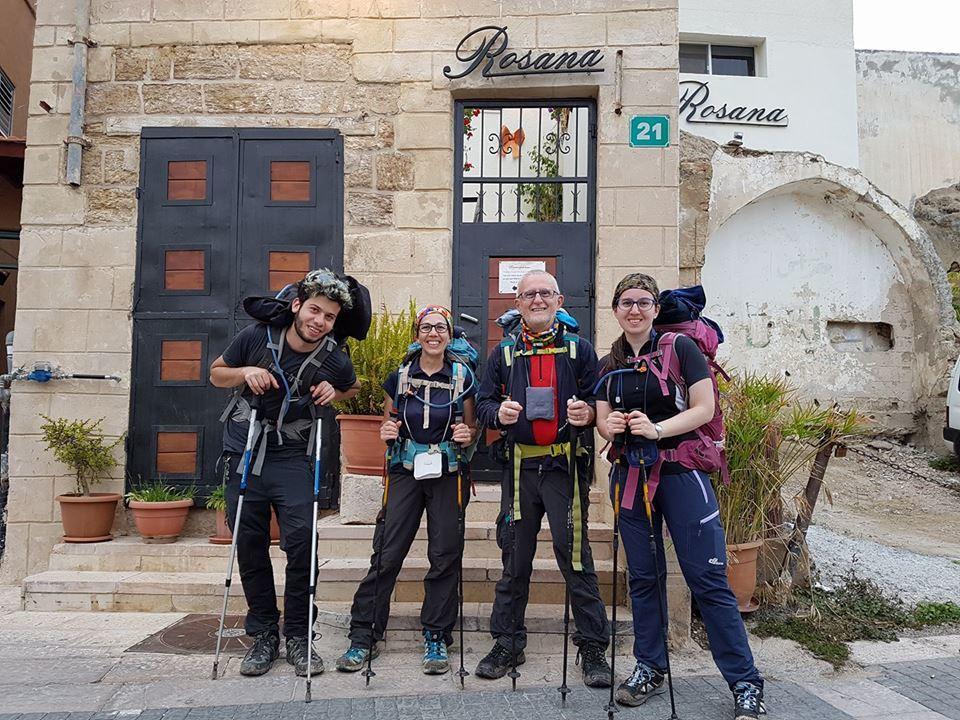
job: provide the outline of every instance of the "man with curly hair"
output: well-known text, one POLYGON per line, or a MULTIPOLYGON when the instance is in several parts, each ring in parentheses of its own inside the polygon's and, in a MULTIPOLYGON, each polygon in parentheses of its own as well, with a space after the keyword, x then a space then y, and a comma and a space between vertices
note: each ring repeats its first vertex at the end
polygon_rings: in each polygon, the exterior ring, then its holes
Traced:
MULTIPOLYGON (((285 328, 259 322, 242 329, 210 367, 210 382, 217 388, 237 388, 233 399, 224 414, 223 467, 230 523, 232 527, 238 503, 242 461, 253 396, 260 396, 259 429, 237 539, 237 555, 241 580, 248 607, 244 630, 255 641, 240 665, 240 674, 253 676, 265 674, 279 656, 279 613, 270 555, 270 508, 274 507, 281 531, 282 547, 287 556, 284 601, 284 631, 287 660, 300 676, 307 676, 308 611, 313 492, 312 456, 314 419, 322 406, 354 396, 360 387, 348 354, 334 339, 333 327, 342 309, 350 309, 352 301, 348 283, 328 269, 312 270, 297 286, 297 297, 289 304, 294 320, 285 328)), ((323 672, 323 663, 316 649, 312 650, 311 676, 323 672)))

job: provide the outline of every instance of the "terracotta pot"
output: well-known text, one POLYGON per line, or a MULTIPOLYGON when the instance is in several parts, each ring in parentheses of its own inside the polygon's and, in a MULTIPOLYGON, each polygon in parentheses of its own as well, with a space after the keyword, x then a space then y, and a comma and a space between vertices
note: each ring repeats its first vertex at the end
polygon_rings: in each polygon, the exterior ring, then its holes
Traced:
POLYGON ((757 582, 757 560, 762 541, 751 542, 727 546, 727 574, 730 587, 736 597, 739 610, 743 612, 753 612, 759 607, 759 603, 753 596, 757 582))
MULTIPOLYGON (((227 522, 226 511, 216 510, 216 535, 208 537, 210 544, 229 545, 232 541, 232 529, 227 522)), ((270 528, 270 541, 272 545, 278 545, 280 541, 280 529, 275 511, 271 507, 270 528)))
POLYGON ((111 529, 113 525, 117 504, 123 498, 119 493, 93 493, 88 496, 69 494, 60 495, 55 498, 60 503, 62 522, 64 533, 62 541, 76 543, 100 542, 112 540, 111 529))
POLYGON ((216 515, 215 526, 216 534, 208 537, 210 544, 225 545, 231 544, 232 540, 232 532, 230 527, 227 522, 226 513, 224 510, 217 510, 216 515))
POLYGON ((129 501, 129 507, 133 513, 136 526, 141 536, 146 542, 157 543, 170 543, 175 541, 182 531, 190 508, 194 504, 192 499, 165 502, 151 502, 129 501))
POLYGON ((344 472, 365 475, 378 475, 382 474, 386 445, 379 437, 379 429, 383 421, 380 416, 340 415, 336 417, 340 425, 341 437, 341 448, 344 464, 344 472))

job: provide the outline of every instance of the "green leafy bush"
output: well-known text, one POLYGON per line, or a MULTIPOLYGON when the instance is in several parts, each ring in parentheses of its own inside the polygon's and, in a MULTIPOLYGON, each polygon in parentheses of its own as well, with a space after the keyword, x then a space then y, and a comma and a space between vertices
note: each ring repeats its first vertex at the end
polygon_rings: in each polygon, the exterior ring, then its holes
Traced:
POLYGON ((349 338, 348 346, 354 369, 360 384, 360 391, 352 398, 335 403, 337 409, 346 414, 379 416, 383 414, 384 393, 382 384, 390 373, 398 368, 412 340, 411 329, 416 313, 415 303, 411 300, 407 309, 393 316, 384 305, 374 317, 366 339, 361 343, 349 338))
POLYGON ((225 512, 227 507, 226 496, 226 486, 220 485, 211 492, 206 502, 206 508, 210 510, 225 512))
POLYGON ((76 491, 79 495, 90 495, 90 486, 118 464, 111 451, 123 440, 122 436, 109 444, 99 429, 104 420, 69 420, 62 418, 55 419, 41 414, 45 422, 41 426, 42 438, 48 449, 52 451, 56 459, 70 468, 75 475, 76 491))
POLYGON ((814 403, 798 402, 794 388, 784 379, 752 373, 733 374, 729 382, 721 381, 721 395, 726 431, 726 451, 731 481, 727 487, 715 476, 714 485, 728 544, 737 544, 759 540, 784 515, 782 491, 785 484, 798 473, 807 469, 816 455, 819 443, 826 440, 839 441, 859 432, 862 420, 856 411, 842 412, 833 407, 823 408, 814 403))
POLYGON ((164 485, 159 479, 151 482, 145 483, 130 491, 125 496, 126 501, 149 502, 169 502, 182 500, 193 499, 196 493, 195 486, 179 487, 164 485))

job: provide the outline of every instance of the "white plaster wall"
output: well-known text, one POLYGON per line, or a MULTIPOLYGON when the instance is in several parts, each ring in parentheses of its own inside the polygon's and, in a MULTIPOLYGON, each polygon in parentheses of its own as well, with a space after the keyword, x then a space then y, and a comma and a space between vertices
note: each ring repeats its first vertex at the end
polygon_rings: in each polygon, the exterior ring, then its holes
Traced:
POLYGON ((708 244, 702 278, 709 302, 707 314, 719 321, 727 336, 719 356, 727 367, 780 375, 786 373, 806 397, 826 401, 852 402, 867 410, 893 413, 910 405, 916 395, 910 370, 914 347, 914 331, 910 301, 905 283, 889 251, 875 234, 844 210, 831 206, 822 195, 783 194, 764 197, 742 208, 713 233, 708 244), (886 322, 893 326, 894 347, 882 352, 840 352, 829 345, 827 321, 886 322))
POLYGON ((709 40, 729 44, 752 44, 761 39, 758 77, 751 78, 681 73, 680 80, 709 81, 711 104, 745 105, 751 107, 784 107, 790 116, 787 127, 764 127, 679 121, 682 129, 722 143, 732 139, 734 131, 742 132, 745 146, 758 149, 811 151, 823 155, 829 162, 852 167, 858 164, 856 74, 851 0, 723 0, 679 0, 681 42, 709 40))
POLYGON ((858 98, 860 109, 859 138, 862 172, 881 189, 910 209, 915 200, 933 189, 956 183, 960 180, 960 55, 868 50, 857 52, 858 98))

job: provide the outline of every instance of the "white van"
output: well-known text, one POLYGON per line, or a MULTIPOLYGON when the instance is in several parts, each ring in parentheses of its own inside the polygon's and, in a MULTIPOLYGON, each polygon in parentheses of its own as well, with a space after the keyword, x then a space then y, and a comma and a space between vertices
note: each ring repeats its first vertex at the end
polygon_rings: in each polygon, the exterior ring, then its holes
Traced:
POLYGON ((952 370, 947 397, 946 420, 943 432, 943 438, 951 449, 960 457, 960 359, 959 357, 952 370))

